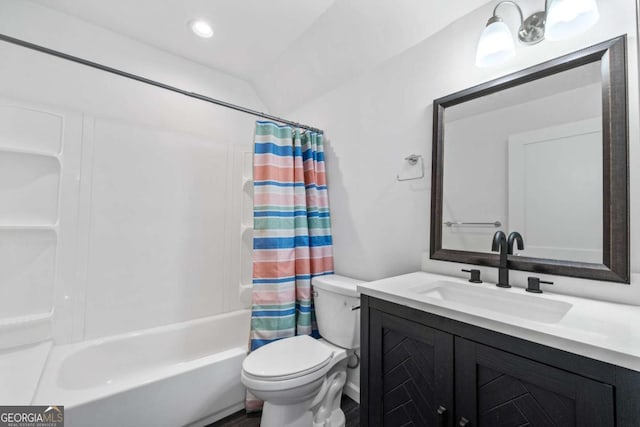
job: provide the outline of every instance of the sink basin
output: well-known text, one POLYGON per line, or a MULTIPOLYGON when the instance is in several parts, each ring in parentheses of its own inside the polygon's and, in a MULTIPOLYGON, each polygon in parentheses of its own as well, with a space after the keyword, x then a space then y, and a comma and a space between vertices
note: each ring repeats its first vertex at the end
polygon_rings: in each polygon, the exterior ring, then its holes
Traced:
POLYGON ((468 307, 475 309, 487 310, 498 313, 544 323, 557 323, 565 316, 572 307, 571 303, 544 298, 534 295, 524 295, 502 290, 482 288, 474 288, 470 285, 464 285, 459 283, 446 281, 436 281, 431 283, 408 289, 422 299, 428 299, 437 300, 468 307))

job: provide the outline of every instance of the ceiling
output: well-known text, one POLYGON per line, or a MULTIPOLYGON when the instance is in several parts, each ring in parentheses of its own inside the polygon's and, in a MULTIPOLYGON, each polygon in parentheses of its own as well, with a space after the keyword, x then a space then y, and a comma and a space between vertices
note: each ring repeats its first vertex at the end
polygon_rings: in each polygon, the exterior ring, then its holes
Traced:
POLYGON ((449 0, 145 0, 32 0, 38 3, 175 54, 225 72, 251 83, 265 103, 274 112, 287 112, 413 46, 465 14, 487 2, 487 0, 456 0, 454 8, 449 0), (215 34, 212 39, 200 39, 193 35, 187 25, 194 18, 204 19, 212 24, 215 34))

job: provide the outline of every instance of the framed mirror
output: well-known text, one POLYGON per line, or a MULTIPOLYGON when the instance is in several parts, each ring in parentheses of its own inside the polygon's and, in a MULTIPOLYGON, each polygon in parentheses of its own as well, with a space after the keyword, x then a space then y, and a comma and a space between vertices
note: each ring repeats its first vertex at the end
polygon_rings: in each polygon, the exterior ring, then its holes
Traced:
POLYGON ((498 267, 498 254, 490 252, 492 236, 497 230, 521 232, 526 248, 508 256, 511 269, 624 283, 629 283, 629 220, 626 35, 608 41, 436 100, 434 106, 430 255, 432 259, 498 267))

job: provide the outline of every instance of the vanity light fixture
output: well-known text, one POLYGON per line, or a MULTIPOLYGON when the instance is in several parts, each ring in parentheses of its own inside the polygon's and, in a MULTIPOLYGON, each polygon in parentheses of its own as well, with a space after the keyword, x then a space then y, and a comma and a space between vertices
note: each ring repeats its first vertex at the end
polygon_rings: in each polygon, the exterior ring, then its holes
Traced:
POLYGON ((525 19, 520 6, 513 1, 508 0, 499 2, 494 8, 492 17, 488 21, 478 43, 476 54, 476 66, 483 68, 501 64, 515 55, 515 47, 512 35, 508 27, 497 14, 498 8, 504 4, 514 5, 517 9, 520 17, 520 26, 518 30, 518 41, 525 45, 537 44, 546 38, 550 40, 559 40, 573 36, 585 31, 596 23, 599 18, 599 13, 596 0, 545 0, 545 11, 538 11, 525 19))
POLYGON ((548 7, 546 23, 546 38, 549 40, 559 40, 577 35, 591 27, 599 20, 599 12, 596 0, 552 0, 548 7))
POLYGON ((210 24, 203 20, 197 19, 189 21, 188 25, 194 34, 200 37, 205 38, 211 38, 214 33, 212 28, 210 24))

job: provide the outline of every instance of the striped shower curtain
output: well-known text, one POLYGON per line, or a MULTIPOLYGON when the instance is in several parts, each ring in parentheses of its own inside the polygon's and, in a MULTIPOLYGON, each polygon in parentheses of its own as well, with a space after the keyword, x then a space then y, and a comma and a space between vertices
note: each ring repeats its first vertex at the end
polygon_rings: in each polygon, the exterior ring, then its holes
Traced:
MULTIPOLYGON (((318 336, 315 321, 311 284, 311 277, 333 273, 332 243, 323 147, 323 135, 273 123, 260 121, 256 123, 254 163, 254 219, 253 286, 251 332, 251 351, 278 339, 304 334, 318 336)), ((247 401, 247 409, 251 409, 251 403, 247 401)))
POLYGON ((257 122, 255 134, 254 177, 254 229, 253 294, 251 342, 251 350, 278 339, 303 334, 317 334, 310 283, 312 277, 333 273, 332 242, 324 161, 322 135, 308 131, 303 133, 299 130, 269 122, 257 122))

